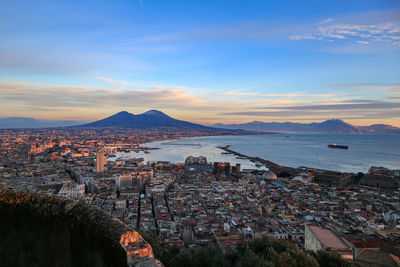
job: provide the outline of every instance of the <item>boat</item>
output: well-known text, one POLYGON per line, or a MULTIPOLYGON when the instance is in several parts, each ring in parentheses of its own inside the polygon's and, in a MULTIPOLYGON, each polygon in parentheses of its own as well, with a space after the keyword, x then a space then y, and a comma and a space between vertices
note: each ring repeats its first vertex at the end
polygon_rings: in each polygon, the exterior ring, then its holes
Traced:
POLYGON ((346 145, 339 145, 335 143, 328 145, 329 148, 335 148, 344 149, 348 149, 348 146, 346 145))
POLYGON ((221 152, 221 154, 232 154, 229 152, 221 152))

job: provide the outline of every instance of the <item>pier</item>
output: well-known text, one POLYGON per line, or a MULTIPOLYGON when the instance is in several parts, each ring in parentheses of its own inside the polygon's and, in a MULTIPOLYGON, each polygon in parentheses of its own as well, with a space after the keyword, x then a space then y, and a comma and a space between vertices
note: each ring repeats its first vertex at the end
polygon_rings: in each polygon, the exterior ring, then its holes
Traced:
POLYGON ((185 146, 201 146, 201 144, 189 143, 178 143, 185 140, 175 140, 177 141, 173 141, 165 142, 161 143, 161 145, 170 145, 185 146))
POLYGON ((271 161, 263 159, 259 157, 254 157, 248 156, 238 152, 234 151, 230 149, 231 145, 226 145, 228 146, 218 146, 217 148, 224 150, 224 151, 234 155, 237 157, 245 159, 247 159, 253 162, 262 164, 267 166, 268 167, 276 168, 280 168, 281 166, 271 161))

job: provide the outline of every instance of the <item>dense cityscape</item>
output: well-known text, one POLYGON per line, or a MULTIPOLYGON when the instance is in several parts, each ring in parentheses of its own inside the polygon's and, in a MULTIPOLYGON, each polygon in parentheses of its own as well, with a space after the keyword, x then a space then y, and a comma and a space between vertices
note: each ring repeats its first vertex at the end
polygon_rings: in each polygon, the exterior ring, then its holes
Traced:
MULTIPOLYGON (((264 168, 244 169, 239 165, 228 162, 208 162, 207 158, 188 155, 185 162, 175 164, 164 161, 148 161, 131 155, 116 157, 117 152, 140 152, 151 153, 151 147, 145 147, 145 143, 161 140, 174 139, 184 136, 198 136, 198 132, 183 133, 171 131, 167 133, 141 130, 79 129, 53 129, 21 130, 1 130, 0 135, 0 187, 4 190, 36 193, 75 200, 100 208, 134 229, 158 237, 165 247, 190 248, 206 244, 215 244, 226 254, 254 239, 265 237, 286 241, 296 247, 309 251, 333 251, 345 259, 364 266, 395 266, 399 263, 400 239, 400 171, 377 167, 371 167, 368 173, 344 173, 314 169, 284 167, 274 163, 248 156, 249 160, 260 160, 256 165, 264 168)), ((124 247, 127 254, 135 255, 137 248, 126 243, 124 247)), ((221 153, 237 153, 227 146, 221 146, 221 153)))
POLYGON ((133 0, 60 1, 48 0, 0 0, 0 267, 383 267, 400 267, 400 0, 246 0, 171 0, 167 1, 133 0))

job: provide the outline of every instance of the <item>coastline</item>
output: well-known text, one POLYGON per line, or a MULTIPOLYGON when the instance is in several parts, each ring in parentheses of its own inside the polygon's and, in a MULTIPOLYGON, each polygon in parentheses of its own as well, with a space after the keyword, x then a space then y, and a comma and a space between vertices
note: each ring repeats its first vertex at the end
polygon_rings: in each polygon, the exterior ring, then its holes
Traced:
MULTIPOLYGON (((259 157, 251 156, 229 149, 230 145, 222 146, 219 145, 215 147, 229 153, 226 154, 231 154, 256 164, 260 164, 260 165, 265 167, 274 172, 283 171, 293 173, 298 173, 304 171, 302 168, 299 168, 281 165, 269 160, 259 157)), ((152 142, 144 143, 146 145, 153 144, 159 142, 160 145, 164 145, 189 146, 197 146, 202 144, 175 144, 173 143, 184 141, 191 141, 195 138, 208 137, 212 137, 231 136, 229 135, 212 135, 210 136, 197 136, 182 138, 167 139, 161 140, 156 140, 152 142)), ((336 171, 317 168, 307 167, 305 168, 310 169, 317 170, 327 172, 339 172, 341 171, 336 171)), ((163 150, 163 148, 157 147, 153 147, 153 149, 163 150)), ((259 169, 260 167, 255 166, 254 169, 259 169)), ((279 134, 278 132, 273 134, 279 134)), ((248 133, 243 135, 249 135, 248 133)))
POLYGON ((193 154, 200 154, 207 157, 210 161, 242 163, 247 168, 255 168, 254 163, 273 166, 278 165, 282 168, 289 168, 295 170, 313 169, 333 172, 354 173, 367 173, 371 166, 381 166, 390 169, 400 169, 395 159, 399 156, 400 140, 396 136, 392 136, 387 141, 388 135, 372 135, 314 134, 310 135, 302 134, 290 135, 290 139, 283 134, 276 134, 264 137, 258 134, 252 135, 240 135, 242 136, 220 135, 187 137, 170 139, 163 142, 155 141, 147 143, 147 145, 162 148, 163 152, 155 154, 153 160, 169 160, 173 162, 184 162, 184 157, 193 154), (349 150, 331 150, 326 145, 333 142, 349 144, 349 150), (224 155, 226 151, 219 148, 217 153, 216 147, 222 147, 228 144, 234 144, 230 149, 238 154, 224 155), (201 148, 193 147, 201 143, 201 148), (236 157, 245 157, 245 160, 235 158, 236 157), (182 152, 182 158, 177 154, 182 152), (161 147, 160 142, 166 145, 161 147), (168 143, 172 141, 174 145, 168 143))

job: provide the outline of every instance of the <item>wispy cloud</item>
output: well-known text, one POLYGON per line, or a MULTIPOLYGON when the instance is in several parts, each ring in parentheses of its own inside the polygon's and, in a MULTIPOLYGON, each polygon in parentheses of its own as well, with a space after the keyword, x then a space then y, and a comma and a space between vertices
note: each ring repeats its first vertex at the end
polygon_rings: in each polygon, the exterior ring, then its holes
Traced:
POLYGON ((341 23, 331 19, 328 19, 315 24, 314 28, 307 32, 300 34, 290 36, 290 39, 295 40, 302 40, 302 39, 331 41, 340 40, 346 40, 365 45, 374 42, 385 43, 400 48, 400 21, 393 21, 375 24, 359 24, 341 23))
POLYGON ((400 83, 366 83, 355 82, 351 83, 337 83, 329 85, 329 87, 337 88, 341 89, 364 90, 380 92, 399 93, 400 93, 400 83))
POLYGON ((331 18, 326 18, 328 19, 325 19, 317 23, 318 25, 322 25, 333 22, 335 20, 331 18))
POLYGON ((400 102, 375 101, 367 100, 346 100, 345 103, 332 104, 328 105, 303 105, 295 106, 273 107, 256 107, 252 109, 279 109, 303 111, 304 110, 328 111, 339 110, 359 110, 363 109, 368 110, 374 110, 378 109, 382 110, 395 109, 400 109, 400 102), (349 102, 356 102, 354 103, 347 103, 349 102))
POLYGON ((254 21, 246 21, 238 23, 222 26, 204 28, 192 29, 184 31, 178 31, 160 34, 131 38, 124 43, 125 46, 143 44, 158 43, 162 43, 164 44, 173 42, 198 41, 223 41, 223 42, 235 40, 246 41, 252 41, 254 40, 261 41, 277 39, 283 39, 289 29, 296 28, 296 25, 278 25, 264 22, 254 21))
POLYGON ((375 94, 381 95, 385 98, 390 99, 399 99, 400 97, 400 84, 398 83, 339 83, 335 84, 328 85, 330 86, 328 87, 341 90, 347 90, 355 92, 359 92, 359 94, 362 94, 362 91, 367 91, 372 92, 375 94))
POLYGON ((260 96, 262 99, 269 98, 295 98, 299 99, 304 98, 326 98, 338 96, 340 94, 333 94, 329 93, 325 94, 313 94, 302 92, 298 92, 276 93, 271 93, 253 92, 248 90, 250 89, 239 89, 237 90, 226 91, 224 92, 218 93, 215 95, 222 96, 247 97, 251 97, 260 99, 260 96))
POLYGON ((84 111, 88 113, 103 112, 108 110, 135 109, 161 106, 167 108, 188 108, 203 101, 197 97, 193 96, 178 88, 163 89, 153 88, 153 90, 133 89, 115 89, 92 87, 78 86, 48 85, 20 82, 0 82, 0 98, 1 106, 10 112, 18 108, 28 114, 32 112, 36 112, 40 109, 45 108, 55 112, 62 113, 69 109, 73 113, 84 111))
POLYGON ((4 73, 36 75, 78 75, 102 72, 105 70, 108 72, 121 70, 134 71, 146 71, 154 69, 143 61, 133 56, 123 56, 119 54, 114 54, 106 52, 100 53, 85 51, 87 52, 79 52, 63 51, 51 48, 36 50, 38 49, 28 48, 10 47, 11 45, 5 45, 0 43, 0 71, 4 73))
POLYGON ((123 80, 117 80, 102 76, 96 76, 95 78, 100 81, 104 82, 112 86, 113 89, 123 89, 132 88, 141 89, 152 90, 156 89, 161 90, 176 90, 189 91, 193 91, 194 88, 190 88, 185 86, 171 86, 156 84, 143 83, 127 81, 123 80))
POLYGON ((357 13, 351 14, 345 17, 331 18, 327 18, 321 21, 313 22, 306 22, 299 24, 282 23, 278 24, 265 21, 244 21, 237 23, 223 26, 184 30, 182 31, 172 31, 167 33, 131 38, 125 43, 127 46, 131 45, 135 46, 139 44, 153 44, 160 43, 164 44, 181 42, 199 41, 203 41, 207 42, 218 41, 228 42, 233 40, 266 42, 290 40, 317 40, 330 42, 339 41, 349 41, 355 44, 366 45, 375 43, 383 45, 390 45, 396 49, 400 47, 400 18, 395 11, 377 11, 370 13, 357 13))
POLYGON ((278 117, 282 118, 300 120, 310 120, 310 118, 319 119, 339 118, 346 119, 368 120, 375 119, 387 119, 391 120, 400 118, 400 102, 396 102, 356 99, 353 100, 349 99, 333 104, 304 104, 273 106, 261 106, 249 108, 247 111, 229 112, 224 112, 219 115, 235 116, 256 117, 274 118, 278 117))

